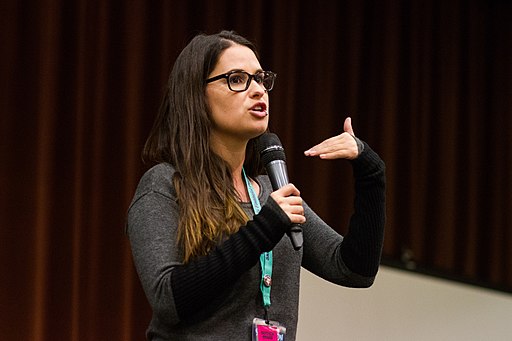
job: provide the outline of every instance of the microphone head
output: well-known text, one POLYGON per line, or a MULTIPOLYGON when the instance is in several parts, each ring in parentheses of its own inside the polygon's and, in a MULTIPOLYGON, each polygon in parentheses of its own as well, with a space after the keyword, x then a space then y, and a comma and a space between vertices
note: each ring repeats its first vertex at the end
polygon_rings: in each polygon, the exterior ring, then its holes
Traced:
POLYGON ((281 142, 276 134, 267 132, 258 137, 256 140, 256 147, 260 155, 262 161, 265 166, 272 161, 279 160, 286 161, 285 153, 283 148, 281 142))

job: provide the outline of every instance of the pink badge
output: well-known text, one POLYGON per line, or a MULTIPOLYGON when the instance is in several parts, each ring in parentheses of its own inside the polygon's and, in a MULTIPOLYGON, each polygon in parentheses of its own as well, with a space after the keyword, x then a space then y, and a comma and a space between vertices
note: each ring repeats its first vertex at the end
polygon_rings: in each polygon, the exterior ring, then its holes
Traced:
POLYGON ((278 328, 273 326, 265 325, 258 325, 257 328, 258 341, 277 341, 279 332, 278 328))

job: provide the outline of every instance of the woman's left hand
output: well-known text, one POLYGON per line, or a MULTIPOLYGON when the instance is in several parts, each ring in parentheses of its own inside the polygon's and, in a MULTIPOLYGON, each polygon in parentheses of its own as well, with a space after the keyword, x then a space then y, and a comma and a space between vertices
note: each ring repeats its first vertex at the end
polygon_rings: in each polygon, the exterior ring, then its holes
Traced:
POLYGON ((357 143, 355 139, 355 135, 351 123, 351 118, 347 117, 344 122, 344 132, 333 137, 327 139, 304 152, 305 156, 318 156, 322 159, 338 159, 342 158, 347 159, 355 159, 359 154, 357 143))

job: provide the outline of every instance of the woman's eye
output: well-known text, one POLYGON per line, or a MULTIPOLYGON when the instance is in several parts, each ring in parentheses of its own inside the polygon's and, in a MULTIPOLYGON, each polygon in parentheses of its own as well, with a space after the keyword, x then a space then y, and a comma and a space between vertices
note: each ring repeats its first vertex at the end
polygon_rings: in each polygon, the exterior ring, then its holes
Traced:
POLYGON ((237 84, 244 83, 246 77, 243 77, 243 75, 234 74, 230 76, 230 83, 233 84, 237 84))

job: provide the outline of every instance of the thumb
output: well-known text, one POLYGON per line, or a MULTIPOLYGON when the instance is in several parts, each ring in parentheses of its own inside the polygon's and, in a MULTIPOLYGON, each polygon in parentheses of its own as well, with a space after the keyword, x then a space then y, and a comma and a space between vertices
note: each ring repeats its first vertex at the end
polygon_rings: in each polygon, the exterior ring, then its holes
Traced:
POLYGON ((352 126, 351 121, 351 117, 347 117, 344 122, 344 132, 346 132, 353 136, 355 136, 352 126))

